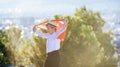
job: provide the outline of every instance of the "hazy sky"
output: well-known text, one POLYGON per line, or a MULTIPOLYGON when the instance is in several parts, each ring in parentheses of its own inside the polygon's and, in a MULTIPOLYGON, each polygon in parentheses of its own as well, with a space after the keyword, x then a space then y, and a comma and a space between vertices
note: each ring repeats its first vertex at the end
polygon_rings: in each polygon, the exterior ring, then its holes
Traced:
MULTIPOLYGON (((120 26, 117 26, 114 24, 117 20, 119 23, 120 15, 120 10, 119 6, 120 4, 120 0, 0 0, 0 18, 4 16, 8 16, 7 17, 11 16, 15 17, 13 16, 27 16, 36 17, 36 16, 42 19, 51 18, 55 15, 57 14, 64 15, 73 15, 75 11, 76 8, 79 8, 83 6, 86 6, 86 8, 94 11, 98 11, 100 12, 102 17, 107 21, 104 29, 114 29, 112 28, 117 27, 119 28, 120 26), (117 18, 119 19, 116 19, 117 18)), ((23 28, 24 29, 27 31, 31 31, 30 26, 23 28)), ((24 27, 25 23, 19 22, 21 23, 16 22, 15 23, 20 25, 24 27)), ((29 32, 25 32, 25 35, 29 34, 29 32)), ((32 23, 28 23, 28 24, 26 22, 26 25, 31 24, 33 25, 32 23)), ((14 23, 12 21, 8 20, 10 23, 14 23)), ((4 21, 3 23, 5 23, 4 21)))
POLYGON ((108 10, 109 13, 109 11, 118 10, 119 6, 120 0, 0 0, 0 13, 14 13, 19 15, 20 13, 20 15, 35 16, 41 16, 45 17, 50 16, 54 16, 56 14, 64 14, 62 15, 66 14, 64 15, 71 14, 69 15, 73 14, 76 8, 80 8, 81 6, 85 6, 90 9, 98 11, 102 11, 100 12, 107 10, 108 10))

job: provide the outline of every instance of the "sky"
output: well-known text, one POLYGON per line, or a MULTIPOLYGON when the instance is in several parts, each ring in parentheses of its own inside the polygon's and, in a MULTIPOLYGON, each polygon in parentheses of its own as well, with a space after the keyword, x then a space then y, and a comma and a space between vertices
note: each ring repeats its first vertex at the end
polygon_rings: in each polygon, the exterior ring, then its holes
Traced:
POLYGON ((6 14, 10 13, 14 13, 16 16, 16 13, 19 17, 19 15, 21 16, 25 15, 23 16, 34 16, 47 17, 51 17, 57 14, 69 15, 73 15, 76 8, 79 8, 83 6, 86 6, 86 8, 91 9, 93 10, 102 12, 107 11, 107 12, 116 11, 118 10, 120 1, 118 0, 76 0, 78 1, 72 0, 67 1, 69 0, 0 0, 0 13, 6 13, 4 14, 8 13, 6 14))

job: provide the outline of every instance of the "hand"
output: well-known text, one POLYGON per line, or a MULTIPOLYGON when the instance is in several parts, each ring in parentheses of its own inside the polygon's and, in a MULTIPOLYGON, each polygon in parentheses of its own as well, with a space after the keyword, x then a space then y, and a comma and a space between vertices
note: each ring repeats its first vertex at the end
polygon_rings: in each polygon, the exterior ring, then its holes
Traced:
POLYGON ((33 28, 34 33, 36 30, 36 24, 33 28))
POLYGON ((64 23, 63 27, 67 27, 68 23, 68 20, 66 19, 64 19, 64 23))
POLYGON ((64 19, 64 24, 68 24, 68 19, 64 19))

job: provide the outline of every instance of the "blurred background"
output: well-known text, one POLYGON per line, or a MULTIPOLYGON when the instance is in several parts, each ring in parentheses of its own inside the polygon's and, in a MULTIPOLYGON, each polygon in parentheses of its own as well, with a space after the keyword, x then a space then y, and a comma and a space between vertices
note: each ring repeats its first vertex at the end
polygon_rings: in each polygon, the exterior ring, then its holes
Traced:
MULTIPOLYGON (((105 26, 103 27, 104 29, 102 30, 106 30, 108 29, 113 31, 116 32, 119 30, 120 15, 119 13, 120 11, 119 6, 119 2, 120 4, 119 0, 99 0, 101 1, 94 0, 90 1, 86 0, 82 1, 81 0, 75 1, 71 0, 69 1, 65 1, 61 0, 53 1, 43 0, 45 1, 39 0, 25 0, 27 1, 21 0, 2 0, 4 1, 0 1, 0 29, 1 29, 7 26, 8 25, 15 24, 21 27, 26 31, 27 31, 27 32, 24 32, 27 33, 29 31, 27 30, 31 30, 31 27, 33 27, 33 24, 38 23, 46 19, 50 19, 54 17, 54 15, 73 15, 75 10, 78 8, 85 6, 87 9, 91 9, 91 10, 100 12, 101 16, 106 22, 105 26), (28 29, 29 27, 30 29, 28 29)), ((27 34, 24 35, 28 37, 27 34)))
MULTIPOLYGON (((1 31, 6 30, 8 30, 9 36, 8 34, 5 40, 9 38, 7 37, 13 37, 15 36, 16 39, 12 38, 10 42, 12 42, 12 44, 16 44, 20 46, 17 46, 22 53, 27 54, 28 53, 24 53, 24 49, 23 52, 21 51, 22 49, 20 45, 21 44, 23 44, 28 41, 31 41, 32 43, 30 43, 32 46, 33 42, 34 41, 38 43, 45 42, 45 40, 43 40, 39 42, 36 41, 42 38, 33 37, 33 34, 32 29, 34 25, 39 23, 45 20, 52 19, 54 19, 54 16, 57 15, 68 16, 72 16, 76 14, 77 9, 82 8, 80 9, 81 11, 83 7, 89 11, 90 10, 92 10, 94 12, 99 12, 101 19, 103 19, 105 23, 102 28, 102 32, 110 31, 113 34, 109 36, 113 38, 110 41, 111 45, 114 46, 115 51, 113 55, 114 58, 117 58, 117 62, 114 64, 119 65, 119 61, 120 45, 120 11, 119 7, 120 5, 120 1, 118 0, 76 0, 78 1, 72 0, 52 0, 53 1, 49 0, 0 0, 0 29, 1 31), (24 41, 18 38, 25 38, 28 39, 24 41), (11 27, 15 27, 17 29, 12 29, 10 30, 11 27), (15 31, 19 29, 20 29, 20 33, 15 31), (13 31, 15 34, 14 36, 13 33, 9 33, 13 31), (21 35, 19 37, 18 34, 20 34, 21 35), (15 40, 18 39, 18 41, 15 40), (15 43, 16 42, 18 43, 15 43)), ((24 64, 23 61, 24 60, 17 60, 12 62, 14 63, 7 63, 8 60, 3 60, 3 54, 0 55, 1 56, 0 63, 10 64, 15 65, 35 65, 29 62, 28 60, 28 64, 24 64), (17 64, 17 62, 19 63, 21 64, 17 64)), ((37 63, 38 62, 43 62, 45 60, 35 60, 36 65, 37 63)), ((35 55, 35 57, 43 58, 45 57, 40 55, 42 54, 40 53, 39 52, 40 56, 42 57, 39 57, 39 55, 35 55)), ((33 53, 38 50, 41 50, 42 52, 41 48, 44 50, 41 46, 40 48, 39 48, 36 50, 32 50, 34 51, 33 53)), ((2 35, 0 35, 2 39, 0 40, 4 39, 3 37, 4 35, 0 34, 2 35)), ((33 46, 29 48, 31 51, 34 46, 33 46)), ((7 44, 5 43, 1 41, 1 44, 7 44)), ((7 48, 6 52, 8 52, 9 51, 7 48)), ((27 57, 26 55, 24 57, 20 57, 22 58, 27 57)), ((23 45, 25 50, 25 45, 27 44, 23 45)), ((17 57, 14 53, 12 54, 17 57)), ((13 50, 15 49, 11 50, 10 51, 15 51, 13 50)), ((105 67, 104 64, 103 67, 105 67)), ((4 33, 6 32, 1 32, 4 33)), ((2 48, 1 51, 2 53, 2 48)), ((9 54, 10 55, 12 52, 9 54)), ((59 19, 58 17, 57 19, 59 19)), ((42 64, 44 63, 40 63, 42 64)), ((94 67, 93 65, 92 67, 94 67)), ((12 47, 13 49, 13 46, 12 47)))

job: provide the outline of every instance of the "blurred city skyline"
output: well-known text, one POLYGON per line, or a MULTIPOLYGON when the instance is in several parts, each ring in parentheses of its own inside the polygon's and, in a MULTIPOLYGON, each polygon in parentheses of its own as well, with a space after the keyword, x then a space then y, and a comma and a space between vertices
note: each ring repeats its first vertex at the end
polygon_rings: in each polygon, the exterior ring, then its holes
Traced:
POLYGON ((100 12, 101 16, 105 21, 106 23, 104 27, 103 26, 103 30, 107 30, 109 29, 113 31, 115 31, 119 29, 120 31, 120 10, 119 8, 120 0, 90 0, 92 1, 86 0, 78 0, 76 1, 72 0, 66 1, 68 0, 51 0, 53 1, 47 0, 1 0, 0 3, 0 29, 2 29, 2 27, 6 27, 6 26, 11 24, 15 24, 19 26, 24 30, 28 32, 24 34, 28 36, 30 35, 28 35, 30 31, 31 31, 34 24, 42 21, 43 20, 47 19, 51 19, 56 15, 73 15, 75 11, 78 7, 78 10, 80 7, 84 7, 85 6, 89 11, 89 9, 96 12, 100 12))

